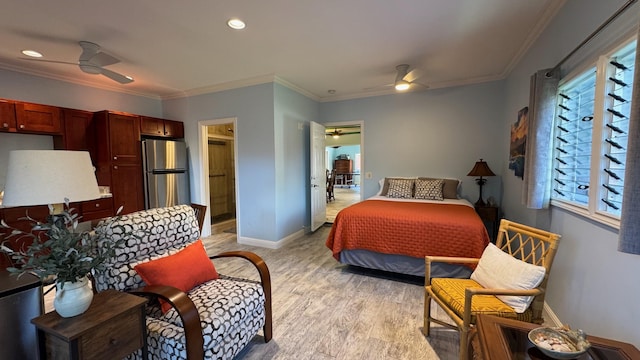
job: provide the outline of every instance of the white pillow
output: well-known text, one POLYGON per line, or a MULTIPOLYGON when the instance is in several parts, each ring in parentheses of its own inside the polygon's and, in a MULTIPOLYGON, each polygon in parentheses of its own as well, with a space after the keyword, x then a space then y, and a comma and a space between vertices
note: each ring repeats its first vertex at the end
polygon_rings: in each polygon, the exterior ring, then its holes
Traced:
MULTIPOLYGON (((485 249, 474 272, 472 273, 471 278, 483 286, 487 288, 510 289, 515 290, 527 290, 535 288, 541 283, 545 275, 546 269, 543 267, 530 264, 515 258, 501 250, 490 242, 485 249)), ((510 306, 518 313, 523 313, 529 306, 533 300, 533 296, 512 296, 498 295, 497 297, 505 303, 510 306)))

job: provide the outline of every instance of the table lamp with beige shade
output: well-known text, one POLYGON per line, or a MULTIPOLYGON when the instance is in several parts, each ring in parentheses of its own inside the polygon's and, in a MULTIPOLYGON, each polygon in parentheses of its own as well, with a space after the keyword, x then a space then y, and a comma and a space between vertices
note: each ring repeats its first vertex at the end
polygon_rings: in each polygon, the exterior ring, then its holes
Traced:
POLYGON ((17 206, 50 205, 50 214, 57 214, 62 212, 65 201, 72 202, 77 202, 97 199, 101 196, 89 154, 85 151, 44 150, 15 150, 10 152, 7 175, 2 206, 17 206))

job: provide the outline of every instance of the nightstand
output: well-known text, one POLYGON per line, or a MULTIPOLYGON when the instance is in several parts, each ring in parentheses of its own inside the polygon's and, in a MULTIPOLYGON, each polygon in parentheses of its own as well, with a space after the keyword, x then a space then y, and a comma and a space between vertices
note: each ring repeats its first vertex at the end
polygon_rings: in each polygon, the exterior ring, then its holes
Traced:
POLYGON ((475 209, 481 219, 485 223, 491 223, 491 230, 489 233, 491 237, 491 241, 494 242, 496 241, 499 227, 500 215, 500 210, 498 206, 490 206, 486 205, 488 206, 475 207, 475 209))
POLYGON ((111 289, 95 294, 89 309, 84 313, 75 317, 63 318, 54 311, 33 319, 31 322, 36 326, 40 359, 121 359, 141 348, 143 359, 147 358, 145 307, 147 299, 111 289))

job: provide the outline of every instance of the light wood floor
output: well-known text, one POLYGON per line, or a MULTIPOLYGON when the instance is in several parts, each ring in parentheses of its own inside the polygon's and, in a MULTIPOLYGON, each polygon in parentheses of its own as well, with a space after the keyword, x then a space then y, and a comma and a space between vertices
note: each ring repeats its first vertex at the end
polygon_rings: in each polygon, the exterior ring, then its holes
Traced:
POLYGON ((334 194, 335 200, 327 202, 326 209, 327 222, 333 223, 338 212, 344 208, 355 203, 360 201, 360 187, 353 186, 349 187, 336 186, 334 189, 334 194))
MULTIPOLYGON (((238 360, 259 359, 399 359, 458 359, 458 336, 456 332, 442 327, 432 327, 431 337, 427 340, 421 333, 424 295, 422 278, 396 278, 349 268, 338 263, 324 244, 330 228, 326 225, 314 233, 294 241, 280 249, 275 250, 241 245, 237 244, 235 234, 220 234, 203 239, 208 252, 212 254, 229 250, 247 250, 255 252, 265 260, 271 270, 273 305, 273 340, 265 344, 261 336, 257 336, 237 358, 238 360)), ((218 259, 215 263, 217 270, 224 274, 250 276, 255 279, 253 268, 241 260, 226 260, 218 259)), ((437 315, 439 310, 434 306, 431 312, 440 318, 446 317, 437 315)))

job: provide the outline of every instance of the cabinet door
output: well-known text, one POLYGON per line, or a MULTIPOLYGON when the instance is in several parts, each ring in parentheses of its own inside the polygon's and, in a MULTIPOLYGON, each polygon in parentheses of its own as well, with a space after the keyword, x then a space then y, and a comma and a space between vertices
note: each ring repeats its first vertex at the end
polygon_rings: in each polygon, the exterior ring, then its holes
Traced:
POLYGON ((96 164, 96 141, 94 129, 92 126, 93 117, 93 113, 81 110, 69 109, 62 109, 63 131, 62 136, 54 136, 54 145, 55 149, 80 151, 89 151, 92 163, 96 164))
POLYGON ((175 139, 179 139, 184 138, 184 126, 183 122, 170 120, 165 120, 164 123, 164 132, 165 136, 171 138, 175 139))
POLYGON ((139 118, 136 116, 109 113, 109 144, 111 157, 114 164, 141 164, 141 150, 140 133, 139 118))
POLYGON ((140 131, 142 135, 154 136, 163 137, 165 136, 164 123, 164 119, 155 118, 151 117, 141 116, 140 119, 140 131))
POLYGON ((15 132, 17 128, 15 113, 15 106, 14 102, 0 99, 0 131, 8 131, 15 132))
POLYGON ((17 130, 21 132, 52 134, 61 134, 62 130, 60 113, 60 109, 57 107, 45 105, 29 103, 17 102, 15 106, 17 126, 17 130))
POLYGON ((121 214, 126 214, 144 209, 144 203, 142 179, 142 168, 140 165, 130 164, 119 165, 113 164, 111 171, 111 191, 113 195, 113 207, 115 212, 121 205, 123 208, 121 214))

